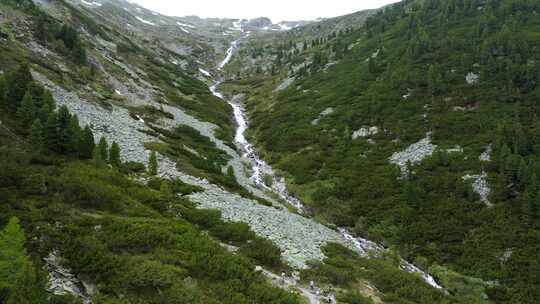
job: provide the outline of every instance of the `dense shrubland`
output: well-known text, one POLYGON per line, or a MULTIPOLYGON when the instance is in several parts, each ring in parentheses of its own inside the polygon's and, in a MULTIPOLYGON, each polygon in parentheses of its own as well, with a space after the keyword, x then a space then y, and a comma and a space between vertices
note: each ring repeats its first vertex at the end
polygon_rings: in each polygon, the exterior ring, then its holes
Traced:
MULTIPOLYGON (((387 8, 367 20, 365 26, 308 42, 291 43, 287 41, 275 46, 248 48, 259 59, 268 51, 277 56, 270 70, 251 71, 257 82, 241 78, 226 85, 232 91, 250 93, 247 106, 255 129, 251 135, 271 161, 288 176, 293 192, 302 197, 317 216, 339 225, 349 226, 359 234, 397 247, 404 256, 436 271, 438 265, 446 265, 458 272, 497 282, 486 291, 492 301, 504 303, 535 303, 539 299, 537 274, 540 261, 536 253, 540 236, 538 194, 538 101, 540 76, 538 51, 539 5, 533 1, 406 1, 387 8), (433 131, 433 140, 440 151, 416 166, 408 179, 399 179, 399 170, 387 161, 392 154, 425 137, 428 131, 433 131), (462 181, 465 174, 479 174, 483 171, 487 173, 492 192, 489 198, 494 207, 488 209, 472 190, 471 183, 462 181), (352 132, 364 126, 377 126, 382 131, 368 139, 351 139, 352 132), (283 92, 272 92, 286 73, 292 73, 298 80, 283 92), (490 143, 493 149, 490 162, 482 162, 477 159, 490 143), (312 123, 327 107, 332 107, 335 112, 312 123), (457 145, 463 148, 463 152, 445 152, 457 145), (313 63, 299 68, 297 64, 306 60, 313 63)), ((441 271, 441 281, 449 273, 441 271)))

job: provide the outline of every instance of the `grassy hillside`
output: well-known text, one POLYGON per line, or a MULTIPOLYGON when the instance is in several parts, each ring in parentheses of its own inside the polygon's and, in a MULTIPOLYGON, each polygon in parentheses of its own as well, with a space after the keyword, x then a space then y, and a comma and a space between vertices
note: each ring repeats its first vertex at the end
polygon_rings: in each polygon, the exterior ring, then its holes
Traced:
POLYGON ((537 290, 540 260, 536 254, 540 237, 538 194, 539 110, 536 102, 540 99, 538 41, 540 6, 534 1, 434 1, 405 1, 390 7, 372 17, 359 29, 334 34, 311 42, 305 47, 284 40, 278 44, 263 46, 251 58, 269 58, 266 70, 244 68, 240 77, 225 86, 230 93, 248 93, 247 107, 255 130, 251 135, 268 159, 287 176, 294 193, 302 198, 318 217, 337 224, 351 227, 358 233, 397 247, 403 255, 436 273, 444 281, 449 272, 438 271, 438 265, 445 265, 458 272, 494 282, 488 290, 489 299, 501 303, 536 303, 540 297, 537 290), (429 131, 437 149, 434 154, 421 162, 409 165, 410 174, 402 179, 397 167, 388 161, 392 155, 425 137, 429 131), (485 171, 491 190, 488 207, 463 177, 485 171), (353 139, 353 131, 377 126, 378 133, 353 139), (297 79, 285 91, 274 90, 286 76, 297 79), (480 161, 479 156, 492 144, 491 161, 480 161))

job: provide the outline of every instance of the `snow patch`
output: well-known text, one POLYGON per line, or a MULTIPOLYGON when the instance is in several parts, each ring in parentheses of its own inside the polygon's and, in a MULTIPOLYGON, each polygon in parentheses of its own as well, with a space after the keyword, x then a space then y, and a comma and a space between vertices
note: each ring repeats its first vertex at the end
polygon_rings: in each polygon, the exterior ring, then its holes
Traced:
POLYGON ((208 77, 209 77, 213 76, 207 71, 201 68, 199 68, 199 71, 204 75, 208 77))
POLYGON ((148 25, 155 26, 156 24, 147 20, 144 19, 138 16, 136 16, 136 19, 143 23, 148 25))
POLYGON ((84 4, 90 6, 94 6, 101 7, 102 5, 103 4, 94 1, 92 2, 87 1, 83 0, 79 0, 84 4))
POLYGON ((177 22, 177 26, 178 25, 181 27, 185 27, 193 29, 197 28, 196 27, 192 25, 180 22, 177 22))

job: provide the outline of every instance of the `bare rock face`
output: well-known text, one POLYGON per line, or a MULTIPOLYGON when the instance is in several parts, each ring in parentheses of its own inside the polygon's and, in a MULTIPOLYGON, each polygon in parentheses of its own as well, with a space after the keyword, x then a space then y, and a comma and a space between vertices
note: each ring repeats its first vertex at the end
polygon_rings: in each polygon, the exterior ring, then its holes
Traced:
POLYGON ((95 288, 92 284, 82 281, 73 274, 70 269, 63 266, 62 263, 62 259, 57 251, 53 251, 44 259, 46 263, 46 268, 49 274, 48 291, 55 295, 65 295, 70 294, 83 300, 83 303, 88 304, 92 303, 91 298, 93 292, 95 292, 95 288))
POLYGON ((284 90, 288 88, 295 80, 295 78, 293 77, 289 78, 287 78, 273 91, 275 92, 279 92, 284 90))
POLYGON ((319 114, 318 118, 317 118, 312 121, 312 125, 318 125, 318 124, 323 117, 330 115, 334 113, 334 109, 331 107, 330 107, 326 109, 319 114))
POLYGON ((461 178, 465 181, 472 180, 473 180, 472 184, 473 190, 476 193, 480 196, 480 200, 484 203, 489 207, 492 207, 493 205, 489 200, 489 196, 491 193, 491 189, 487 180, 487 176, 488 177, 486 172, 482 172, 482 174, 478 175, 466 175, 461 178))
POLYGON ((379 133, 379 128, 375 126, 371 126, 373 127, 363 127, 358 130, 354 132, 353 131, 352 138, 354 140, 360 138, 364 138, 376 135, 379 133))
POLYGON ((426 137, 415 143, 411 145, 403 151, 394 153, 390 158, 390 162, 394 164, 398 165, 401 171, 402 175, 406 175, 409 173, 407 167, 408 162, 412 165, 420 162, 424 159, 432 155, 438 146, 431 144, 431 134, 428 133, 426 137))
POLYGON ((470 85, 478 83, 480 78, 478 74, 476 74, 473 72, 469 72, 466 76, 465 78, 467 83, 468 84, 470 85))

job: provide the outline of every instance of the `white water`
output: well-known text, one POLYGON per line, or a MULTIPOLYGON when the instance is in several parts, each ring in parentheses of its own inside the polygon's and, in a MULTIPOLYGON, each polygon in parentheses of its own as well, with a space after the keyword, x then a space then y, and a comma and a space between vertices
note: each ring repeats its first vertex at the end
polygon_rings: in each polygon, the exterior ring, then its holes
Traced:
MULTIPOLYGON (((252 167, 252 174, 250 178, 256 185, 277 195, 286 202, 294 207, 300 212, 304 212, 304 206, 302 202, 288 192, 285 179, 277 176, 271 166, 259 157, 253 145, 246 139, 245 134, 249 126, 248 120, 244 110, 243 106, 225 98, 217 89, 222 81, 218 81, 210 87, 210 91, 217 97, 225 101, 231 105, 237 125, 235 137, 235 142, 240 149, 244 152, 243 157, 248 160, 252 167)), ((380 245, 366 239, 354 236, 344 228, 338 228, 339 231, 345 240, 354 246, 360 255, 367 256, 369 251, 380 252, 387 250, 380 245)), ((419 274, 424 280, 428 284, 438 289, 443 289, 432 276, 410 263, 402 259, 401 268, 407 272, 419 274)), ((222 70, 230 61, 235 52, 238 48, 239 40, 231 42, 231 46, 227 51, 227 57, 219 64, 218 69, 222 70)))

